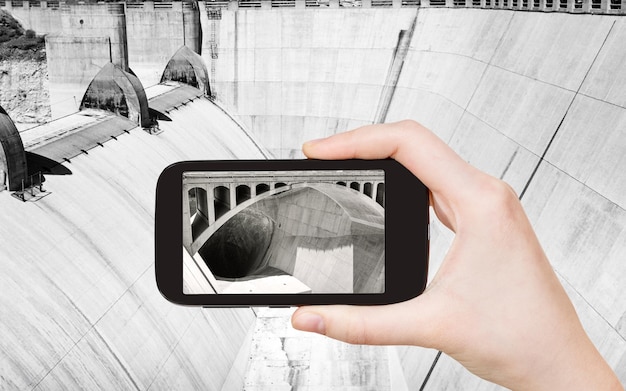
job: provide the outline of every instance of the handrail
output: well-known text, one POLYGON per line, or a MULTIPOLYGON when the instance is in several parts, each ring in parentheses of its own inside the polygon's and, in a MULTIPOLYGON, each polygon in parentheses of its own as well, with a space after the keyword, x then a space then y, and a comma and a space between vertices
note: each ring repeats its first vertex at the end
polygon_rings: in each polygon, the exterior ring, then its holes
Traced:
MULTIPOLYGON (((248 10, 257 9, 288 8, 339 8, 413 8, 417 7, 430 8, 469 8, 514 10, 544 12, 584 13, 592 14, 626 15, 626 0, 229 0, 204 0, 207 9, 224 9, 235 10, 240 8, 248 10)), ((33 8, 41 10, 73 6, 64 1, 50 0, 0 0, 0 9, 10 9, 15 8, 28 9, 33 8)), ((169 2, 154 1, 151 9, 170 9, 174 3, 180 3, 179 1, 169 2)), ((146 2, 135 2, 126 3, 128 10, 143 8, 146 2)), ((185 9, 193 8, 193 2, 183 1, 181 6, 185 9)), ((100 3, 108 5, 117 4, 124 6, 125 2, 112 3, 100 3)), ((84 2, 96 4, 95 0, 84 2)))

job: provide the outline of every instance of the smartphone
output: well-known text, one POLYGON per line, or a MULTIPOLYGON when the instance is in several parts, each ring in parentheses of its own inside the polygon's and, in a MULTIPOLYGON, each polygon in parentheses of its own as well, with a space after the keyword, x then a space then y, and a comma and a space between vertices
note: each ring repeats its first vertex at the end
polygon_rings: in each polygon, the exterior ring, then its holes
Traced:
POLYGON ((410 172, 394 160, 244 160, 179 162, 167 167, 159 176, 156 193, 155 234, 155 269, 158 289, 167 300, 178 304, 214 307, 265 306, 294 306, 316 304, 378 305, 404 301, 422 293, 427 282, 429 242, 429 190, 410 172))

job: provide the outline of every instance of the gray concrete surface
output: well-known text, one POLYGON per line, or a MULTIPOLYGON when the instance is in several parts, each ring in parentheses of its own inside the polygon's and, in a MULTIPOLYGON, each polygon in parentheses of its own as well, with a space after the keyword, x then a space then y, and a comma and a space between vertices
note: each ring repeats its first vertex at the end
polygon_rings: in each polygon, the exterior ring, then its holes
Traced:
MULTIPOLYGON (((622 292, 626 283, 626 211, 624 163, 626 107, 625 47, 626 19, 615 16, 549 14, 498 10, 421 8, 356 10, 336 9, 224 11, 220 22, 210 21, 201 13, 202 31, 215 29, 220 56, 212 59, 207 35, 203 37, 203 55, 208 69, 214 69, 217 98, 277 156, 297 156, 300 142, 373 121, 400 30, 408 28, 417 15, 415 28, 386 120, 413 118, 430 127, 472 164, 508 181, 519 194, 542 243, 593 341, 626 384, 626 303, 622 292)), ((7 192, 0 193, 0 210, 10 223, 0 224, 0 236, 11 238, 8 246, 0 248, 0 278, 12 296, 1 303, 3 315, 0 366, 14 388, 88 384, 93 381, 114 387, 187 387, 225 378, 227 382, 244 375, 240 368, 229 371, 225 362, 235 362, 243 342, 222 348, 227 358, 198 370, 189 362, 205 362, 213 344, 225 343, 218 336, 242 342, 254 321, 254 314, 245 311, 191 312, 170 306, 154 293, 150 269, 152 192, 128 189, 152 187, 160 168, 173 159, 227 154, 223 137, 224 122, 216 124, 206 101, 191 113, 186 108, 174 113, 173 130, 153 137, 138 131, 72 162, 73 176, 49 180, 50 196, 19 209, 7 192), (197 131, 199 122, 213 128, 216 133, 197 131), (187 332, 170 331, 191 322, 187 332), (166 323, 152 319, 157 312, 167 319, 166 323), (222 325, 238 324, 227 332, 222 325), (177 132, 194 138, 174 137, 177 132)), ((435 367, 426 389, 495 389, 443 355, 435 367)), ((433 361, 435 351, 403 346, 396 351, 409 389, 419 388, 433 361)), ((437 223, 432 229, 432 273, 436 270, 453 236, 437 223)))

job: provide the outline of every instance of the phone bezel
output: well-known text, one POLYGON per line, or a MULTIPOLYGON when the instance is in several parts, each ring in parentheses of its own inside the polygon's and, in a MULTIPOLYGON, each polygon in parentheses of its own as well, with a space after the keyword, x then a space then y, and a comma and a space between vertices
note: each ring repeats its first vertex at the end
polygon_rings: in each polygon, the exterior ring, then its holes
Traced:
POLYGON ((162 295, 171 302, 182 305, 217 307, 292 306, 324 304, 380 305, 404 301, 419 295, 426 287, 428 271, 429 235, 429 191, 410 171, 394 160, 309 160, 233 160, 187 161, 175 163, 167 167, 159 176, 156 191, 155 226, 155 270, 157 286, 162 295), (183 293, 182 241, 183 223, 182 173, 192 171, 238 171, 343 170, 374 170, 382 169, 385 173, 385 293, 287 294, 210 294, 190 295, 183 293))

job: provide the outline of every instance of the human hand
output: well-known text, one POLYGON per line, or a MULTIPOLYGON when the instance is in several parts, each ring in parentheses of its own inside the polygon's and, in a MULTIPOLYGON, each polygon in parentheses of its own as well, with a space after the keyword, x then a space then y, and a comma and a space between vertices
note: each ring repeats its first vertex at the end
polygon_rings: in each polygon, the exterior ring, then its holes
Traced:
POLYGON ((427 129, 410 120, 393 124, 373 125, 304 144, 303 151, 311 159, 374 159, 392 157, 413 172, 431 191, 431 204, 439 220, 455 233, 455 238, 441 266, 423 294, 409 301, 383 306, 302 306, 291 316, 294 328, 318 333, 350 343, 415 345, 441 350, 482 378, 515 390, 624 390, 619 381, 587 336, 570 301, 542 249, 515 193, 507 184, 472 167, 427 129))

